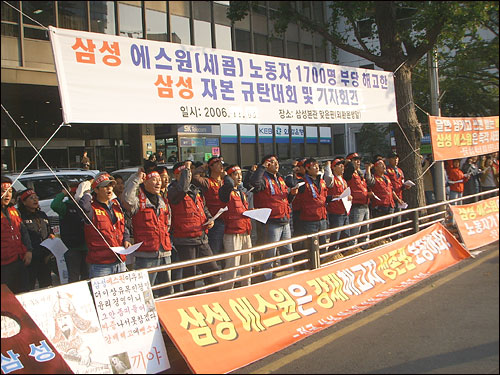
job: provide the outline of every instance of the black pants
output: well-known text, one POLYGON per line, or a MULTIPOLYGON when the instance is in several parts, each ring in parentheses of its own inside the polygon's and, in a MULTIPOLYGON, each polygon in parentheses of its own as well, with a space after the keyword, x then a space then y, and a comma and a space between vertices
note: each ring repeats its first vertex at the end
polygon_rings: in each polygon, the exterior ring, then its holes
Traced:
MULTIPOLYGON (((199 245, 175 245, 178 255, 180 261, 192 260, 213 255, 211 248, 208 244, 203 244, 199 245)), ((197 266, 183 267, 183 278, 194 276, 196 273, 196 267, 199 267, 203 273, 213 272, 219 269, 215 261, 204 263, 197 266)), ((220 281, 220 275, 208 277, 204 280, 205 285, 213 284, 220 281)), ((194 281, 183 283, 183 291, 194 289, 195 285, 194 281)), ((208 291, 218 291, 219 287, 218 287, 207 290, 208 291)))
POLYGON ((38 288, 44 288, 52 285, 51 267, 48 261, 46 263, 46 258, 45 254, 37 256, 34 255, 30 264, 27 268, 28 272, 28 286, 29 290, 33 290, 35 287, 37 279, 40 287, 38 288))
POLYGON ((67 267, 68 273, 68 282, 70 283, 82 280, 88 279, 88 266, 86 262, 86 258, 88 251, 84 251, 72 249, 68 249, 64 255, 67 267))
POLYGON ((28 272, 23 260, 19 259, 9 264, 1 265, 1 283, 7 285, 11 291, 15 294, 26 292, 28 291, 28 272))
MULTIPOLYGON (((391 207, 376 206, 378 207, 371 209, 371 219, 394 213, 394 209, 391 207)), ((392 218, 388 219, 382 220, 372 224, 371 230, 381 229, 380 228, 388 227, 392 225, 392 218)), ((370 235, 370 238, 377 238, 390 232, 387 231, 383 231, 370 235)))

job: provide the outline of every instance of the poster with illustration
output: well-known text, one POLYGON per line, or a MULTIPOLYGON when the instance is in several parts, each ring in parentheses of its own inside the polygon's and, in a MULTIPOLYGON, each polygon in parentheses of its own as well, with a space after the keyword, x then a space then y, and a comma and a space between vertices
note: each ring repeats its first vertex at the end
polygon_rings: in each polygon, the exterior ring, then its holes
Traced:
POLYGON ((16 297, 38 326, 65 360, 74 373, 84 374, 103 373, 112 373, 112 369, 107 345, 105 343, 87 281, 82 281, 52 288, 44 289, 18 295, 16 297))

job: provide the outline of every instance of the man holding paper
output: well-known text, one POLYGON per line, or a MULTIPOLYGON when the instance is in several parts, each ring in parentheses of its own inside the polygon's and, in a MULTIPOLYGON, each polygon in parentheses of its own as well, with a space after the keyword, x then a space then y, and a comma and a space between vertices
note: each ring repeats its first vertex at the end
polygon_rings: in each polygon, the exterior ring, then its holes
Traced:
MULTIPOLYGON (((135 263, 136 269, 150 268, 171 263, 171 252, 172 248, 169 234, 171 217, 169 207, 166 199, 161 196, 162 179, 157 170, 146 174, 141 166, 136 174, 132 174, 126 182, 123 194, 123 198, 130 208, 130 212, 132 216, 132 221, 135 243, 143 242, 141 246, 135 253, 135 263)), ((151 285, 155 285, 157 273, 150 273, 149 277, 151 285)), ((170 281, 169 275, 161 281, 166 282, 170 281)), ((167 292, 171 293, 172 289, 167 292)))
MULTIPOLYGON (((227 205, 228 211, 223 215, 224 225, 224 235, 223 239, 224 247, 224 251, 227 253, 239 250, 251 248, 252 244, 250 235, 252 230, 251 219, 243 214, 249 207, 247 197, 241 185, 242 179, 241 168, 237 165, 231 165, 225 169, 227 175, 224 178, 224 184, 219 190, 218 194, 221 201, 227 205)), ((241 264, 250 264, 251 253, 226 259, 224 268, 227 269, 241 264)), ((237 271, 231 271, 222 275, 223 280, 234 279, 237 271)), ((239 270, 242 276, 250 274, 250 267, 239 270)), ((220 288, 224 290, 233 288, 234 283, 228 283, 220 288)), ((250 279, 240 281, 242 286, 247 286, 251 284, 250 279)))
MULTIPOLYGON (((209 245, 207 234, 208 230, 213 227, 214 223, 211 219, 212 217, 206 206, 202 195, 200 189, 191 184, 192 175, 191 168, 191 161, 176 163, 173 168, 173 173, 175 180, 169 185, 168 194, 172 215, 172 236, 174 245, 181 261, 190 260, 214 255, 209 245)), ((214 261, 198 265, 202 272, 206 273, 218 270, 220 269, 214 261)), ((196 275, 196 270, 194 266, 183 268, 183 276, 187 278, 196 275)), ((195 282, 191 281, 183 284, 184 291, 195 288, 195 282)), ((206 282, 210 284, 220 281, 220 276, 207 277, 206 282)), ((219 290, 219 288, 214 288, 213 290, 219 290)))

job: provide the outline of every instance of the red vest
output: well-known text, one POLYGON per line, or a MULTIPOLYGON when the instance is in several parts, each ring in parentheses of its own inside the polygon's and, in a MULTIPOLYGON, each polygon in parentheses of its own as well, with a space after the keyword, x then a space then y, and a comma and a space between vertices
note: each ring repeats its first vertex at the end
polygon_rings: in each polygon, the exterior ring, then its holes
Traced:
POLYGON ((314 183, 310 183, 311 179, 306 177, 304 180, 306 183, 306 187, 304 192, 298 195, 303 203, 303 205, 300 211, 300 220, 305 221, 318 221, 326 218, 326 207, 327 189, 325 181, 320 178, 321 193, 317 187, 314 183))
POLYGON ((20 228, 22 220, 19 213, 15 207, 13 206, 7 208, 11 222, 10 224, 7 218, 2 211, 1 216, 1 265, 6 265, 15 261, 19 258, 24 259, 24 255, 26 254, 27 250, 21 239, 21 235, 20 228))
POLYGON ((266 187, 265 189, 254 194, 254 204, 255 208, 271 208, 270 219, 279 219, 285 217, 290 217, 290 208, 287 197, 288 193, 288 189, 282 177, 278 177, 278 184, 274 178, 270 179, 266 173, 264 176, 266 187), (272 192, 270 183, 271 183, 274 191, 274 195, 272 192))
POLYGON ((352 176, 352 177, 347 183, 351 190, 351 194, 353 199, 352 202, 354 204, 368 204, 368 190, 367 185, 365 180, 359 176, 356 171, 352 176))
POLYGON ((240 194, 237 190, 233 190, 230 195, 230 199, 228 203, 227 202, 228 211, 223 214, 224 223, 225 223, 224 233, 229 234, 251 234, 251 219, 241 214, 248 210, 248 203, 246 198, 243 193, 243 200, 240 194))
POLYGON ((389 166, 386 171, 388 177, 390 178, 393 189, 397 196, 401 199, 403 199, 402 195, 403 187, 404 175, 402 170, 396 166, 397 167, 393 168, 389 166), (398 178, 398 174, 399 172, 399 176, 398 178), (395 172, 397 171, 398 173, 395 172))
POLYGON ((195 203, 187 193, 183 199, 183 200, 176 204, 171 204, 172 218, 172 236, 179 238, 192 238, 201 236, 203 232, 207 232, 207 226, 202 224, 208 222, 204 210, 204 203, 200 194, 197 194, 195 203))
MULTIPOLYGON (((300 211, 301 209, 301 198, 300 194, 297 194, 293 200, 292 203, 292 210, 295 211, 300 211)), ((297 176, 297 182, 302 182, 304 181, 303 177, 299 176, 297 176)))
MULTIPOLYGON (((124 215, 117 200, 113 200, 112 208, 117 220, 113 225, 108 212, 103 208, 101 204, 95 201, 92 202, 93 216, 92 222, 101 233, 111 247, 123 246, 123 238, 125 226, 125 222, 124 215)), ((90 264, 110 264, 115 263, 118 259, 114 252, 108 246, 104 241, 101 236, 94 228, 91 224, 85 224, 84 229, 87 246, 89 250, 85 261, 90 264)), ((124 262, 127 256, 118 254, 124 262)))
POLYGON ((371 191, 381 200, 379 200, 374 197, 370 199, 371 205, 373 207, 381 206, 386 207, 394 207, 394 199, 392 194, 393 190, 392 189, 392 185, 390 180, 386 175, 381 176, 383 177, 373 176, 375 180, 375 184, 371 187, 371 191))
POLYGON ((464 191, 464 183, 469 179, 466 179, 463 172, 458 168, 451 167, 447 172, 448 174, 448 180, 451 181, 457 181, 462 180, 462 182, 455 183, 453 184, 449 183, 450 190, 453 191, 461 193, 464 191))
POLYGON ((205 202, 208 209, 213 217, 219 210, 221 208, 225 207, 225 204, 219 199, 218 192, 223 182, 222 180, 220 183, 211 177, 208 179, 209 185, 208 189, 203 192, 205 198, 205 202))
MULTIPOLYGON (((342 176, 333 176, 333 182, 332 186, 328 190, 328 195, 341 195, 347 187, 347 183, 342 176)), ((344 205, 341 200, 337 200, 328 203, 327 208, 328 213, 343 215, 347 214, 344 205)))
POLYGON ((136 243, 143 242, 142 246, 136 251, 141 252, 155 252, 159 250, 161 244, 164 250, 170 250, 172 249, 169 232, 169 210, 168 205, 163 197, 158 197, 159 201, 159 216, 157 216, 154 207, 146 207, 147 198, 142 188, 139 188, 139 208, 132 218, 132 222, 134 230, 134 239, 136 243))

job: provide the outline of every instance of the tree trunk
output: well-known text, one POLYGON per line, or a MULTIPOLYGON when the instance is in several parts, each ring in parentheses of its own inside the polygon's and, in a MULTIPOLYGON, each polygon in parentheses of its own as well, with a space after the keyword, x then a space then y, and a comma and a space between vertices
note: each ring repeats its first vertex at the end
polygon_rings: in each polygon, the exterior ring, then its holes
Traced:
POLYGON ((417 118, 413 101, 411 70, 404 65, 395 73, 395 89, 398 114, 398 120, 401 128, 396 124, 393 125, 395 135, 397 152, 400 157, 400 167, 403 171, 405 175, 405 180, 411 180, 417 185, 403 192, 403 198, 408 204, 410 208, 413 208, 425 206, 425 196, 424 192, 420 153, 420 147, 422 134, 421 127, 417 118), (403 130, 405 134, 400 131, 403 130))

